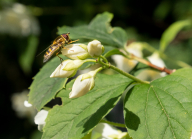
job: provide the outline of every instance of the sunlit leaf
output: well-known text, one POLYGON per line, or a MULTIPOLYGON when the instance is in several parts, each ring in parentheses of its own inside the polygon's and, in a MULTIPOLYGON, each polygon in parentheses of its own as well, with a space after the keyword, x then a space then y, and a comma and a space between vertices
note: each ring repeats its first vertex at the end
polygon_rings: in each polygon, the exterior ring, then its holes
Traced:
POLYGON ((125 31, 122 28, 118 27, 113 27, 113 29, 110 25, 110 23, 113 17, 113 14, 107 12, 103 12, 105 13, 99 14, 91 21, 89 25, 80 26, 76 27, 71 27, 65 26, 58 28, 58 34, 62 34, 68 32, 70 32, 70 38, 73 39, 96 39, 100 41, 104 44, 105 44, 117 47, 123 47, 126 45, 127 39, 127 35, 125 31))
POLYGON ((146 138, 157 139, 170 139, 174 138, 179 139, 189 139, 191 135, 192 129, 192 73, 191 75, 192 69, 187 68, 179 70, 172 74, 163 78, 158 78, 160 79, 155 80, 148 85, 144 84, 137 85, 130 91, 127 94, 124 101, 124 109, 125 123, 128 129, 129 133, 133 138, 140 139, 146 138))
POLYGON ((63 88, 64 88, 65 83, 67 79, 65 78, 50 78, 51 73, 55 70, 60 63, 60 59, 57 57, 54 58, 46 63, 45 67, 44 65, 43 67, 34 78, 34 79, 30 87, 29 99, 29 103, 30 103, 34 106, 39 110, 52 99, 55 98, 56 93, 63 88))
POLYGON ((98 74, 95 80, 95 86, 93 90, 89 92, 85 95, 76 99, 69 100, 69 93, 71 92, 72 84, 74 83, 67 84, 66 89, 59 92, 57 96, 61 97, 63 102, 62 106, 56 106, 51 110, 49 112, 44 129, 43 139, 52 139, 50 138, 59 139, 75 139, 84 137, 91 129, 95 127, 104 116, 111 111, 118 101, 128 84, 132 83, 132 80, 118 74, 114 75, 110 75, 98 74))
POLYGON ((110 57, 112 55, 118 54, 123 56, 124 54, 118 49, 114 49, 109 51, 105 54, 105 57, 110 57))

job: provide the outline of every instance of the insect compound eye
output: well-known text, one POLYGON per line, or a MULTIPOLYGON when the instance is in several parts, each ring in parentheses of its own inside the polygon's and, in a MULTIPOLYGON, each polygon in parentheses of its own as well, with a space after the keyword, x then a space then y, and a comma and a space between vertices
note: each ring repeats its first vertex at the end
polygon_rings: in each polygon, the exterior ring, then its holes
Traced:
POLYGON ((68 41, 69 41, 69 37, 68 34, 62 34, 63 37, 68 41))

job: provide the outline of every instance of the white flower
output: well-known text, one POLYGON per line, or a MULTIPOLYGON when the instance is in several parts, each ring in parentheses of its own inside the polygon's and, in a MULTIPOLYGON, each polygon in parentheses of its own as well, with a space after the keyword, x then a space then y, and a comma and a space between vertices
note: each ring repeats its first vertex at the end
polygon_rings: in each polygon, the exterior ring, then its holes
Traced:
POLYGON ((95 71, 91 71, 85 74, 83 74, 77 77, 73 85, 72 90, 69 95, 69 98, 76 98, 84 95, 94 87, 94 78, 97 72, 96 73, 96 69, 95 71))
POLYGON ((104 47, 105 46, 101 45, 101 42, 97 40, 92 40, 94 41, 89 42, 87 46, 88 51, 91 56, 93 57, 97 57, 101 55, 104 51, 104 47))
POLYGON ((25 100, 24 102, 24 106, 27 107, 32 107, 32 103, 31 105, 28 101, 25 100))
POLYGON ((138 62, 134 60, 130 60, 120 55, 113 55, 112 58, 116 64, 118 68, 126 72, 128 72, 132 70, 137 63, 138 62))
POLYGON ((135 56, 139 57, 143 57, 143 52, 142 54, 143 45, 145 44, 137 42, 133 42, 125 48, 127 52, 128 52, 135 55, 135 56))
MULTIPOLYGON (((157 79, 161 77, 167 76, 166 75, 166 73, 165 72, 161 72, 149 69, 145 69, 147 70, 144 70, 136 77, 143 80, 147 80, 149 81, 157 79)), ((162 60, 157 52, 154 52, 151 56, 147 57, 150 62, 155 65, 162 68, 165 67, 166 67, 166 66, 163 60, 162 60)))
POLYGON ((59 65, 51 75, 50 77, 53 78, 53 77, 62 78, 71 77, 75 75, 79 67, 83 65, 82 64, 85 62, 82 60, 66 60, 62 62, 63 63, 59 65))
POLYGON ((126 139, 127 134, 128 136, 127 132, 122 132, 114 127, 108 124, 104 123, 99 123, 93 130, 91 135, 91 139, 95 139, 96 135, 98 137, 99 135, 99 138, 96 139, 126 139))
POLYGON ((153 70, 149 69, 144 69, 146 70, 142 70, 136 77, 142 80, 143 80, 151 81, 162 77, 165 75, 162 76, 160 72, 158 71, 153 70))
MULTIPOLYGON (((113 55, 112 58, 116 64, 118 68, 126 72, 128 72, 132 70, 138 62, 139 61, 133 60, 131 60, 124 57, 120 55, 113 55)), ((142 50, 143 48, 142 43, 134 42, 132 43, 125 48, 127 52, 130 52, 128 53, 133 54, 138 57, 143 57, 142 50)))
MULTIPOLYGON (((155 52, 150 56, 149 55, 148 60, 153 64, 157 66, 162 68, 166 67, 166 66, 163 60, 160 58, 159 53, 155 52)), ((162 77, 166 76, 166 73, 165 72, 161 72, 160 75, 162 77)))
POLYGON ((40 110, 42 111, 38 112, 34 119, 36 125, 37 123, 38 127, 38 130, 41 131, 42 131, 42 130, 45 125, 45 119, 47 118, 48 112, 49 111, 44 110, 40 110))
POLYGON ((28 36, 32 34, 38 35, 40 31, 40 28, 37 20, 35 16, 31 14, 31 13, 28 8, 24 5, 19 3, 14 3, 13 2, 12 7, 3 8, 0 13, 0 33, 2 33, 17 36, 15 37, 22 36, 28 36))
POLYGON ((151 55, 152 56, 147 57, 150 62, 155 65, 162 68, 165 67, 166 67, 164 61, 160 58, 159 53, 155 52, 151 55))
POLYGON ((63 55, 69 58, 74 59, 78 59, 83 60, 89 57, 90 57, 90 56, 87 50, 87 46, 83 44, 72 44, 65 46, 61 51, 63 55))
POLYGON ((20 93, 14 93, 11 98, 12 103, 12 107, 16 112, 17 116, 23 118, 23 117, 27 117, 31 119, 33 119, 34 115, 35 117, 36 111, 33 107, 29 107, 32 106, 32 105, 28 103, 29 102, 25 100, 28 100, 28 96, 27 96, 29 92, 27 91, 29 90, 26 90, 24 91, 20 93))

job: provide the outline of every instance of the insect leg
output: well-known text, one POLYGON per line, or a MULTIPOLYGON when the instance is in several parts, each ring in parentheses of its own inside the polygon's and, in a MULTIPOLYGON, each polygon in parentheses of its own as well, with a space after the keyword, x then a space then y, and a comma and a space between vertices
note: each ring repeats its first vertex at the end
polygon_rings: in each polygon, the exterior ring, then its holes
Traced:
POLYGON ((69 44, 80 40, 78 38, 77 40, 71 41, 67 44, 69 44))
POLYGON ((58 54, 61 52, 61 47, 57 53, 56 52, 56 57, 57 55, 60 59, 61 65, 63 60, 58 54))
POLYGON ((70 49, 65 47, 64 45, 63 48, 63 49, 67 49, 74 52, 74 50, 70 50, 70 49))

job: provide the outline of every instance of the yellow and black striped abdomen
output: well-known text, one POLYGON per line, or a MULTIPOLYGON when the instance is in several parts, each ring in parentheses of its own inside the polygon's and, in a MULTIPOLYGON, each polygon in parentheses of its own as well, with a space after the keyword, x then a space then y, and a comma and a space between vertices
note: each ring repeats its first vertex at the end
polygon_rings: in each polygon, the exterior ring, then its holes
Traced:
POLYGON ((43 62, 44 62, 48 61, 51 56, 60 48, 60 45, 55 44, 51 46, 50 46, 44 55, 44 59, 43 62))

